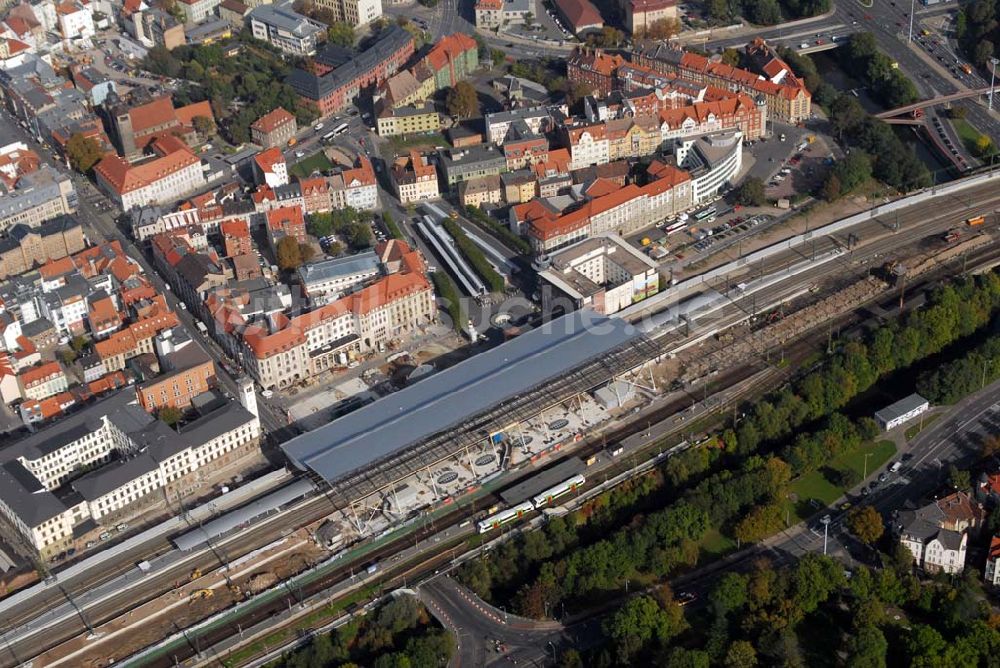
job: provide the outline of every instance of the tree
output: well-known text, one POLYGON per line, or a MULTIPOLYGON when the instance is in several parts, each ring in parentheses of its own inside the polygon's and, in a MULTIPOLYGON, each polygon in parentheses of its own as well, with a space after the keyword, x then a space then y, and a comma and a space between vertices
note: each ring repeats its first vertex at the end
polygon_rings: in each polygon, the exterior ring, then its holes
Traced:
POLYGON ((175 407, 167 405, 160 408, 157 413, 158 418, 167 425, 173 426, 182 419, 182 414, 181 410, 175 407))
POLYGON ((88 345, 88 339, 82 335, 78 335, 71 338, 70 345, 74 352, 79 353, 83 351, 88 345))
POLYGON ((754 668, 757 664, 757 653, 753 646, 749 641, 743 640, 737 640, 731 644, 725 656, 724 665, 728 668, 754 668))
POLYGON ((980 455, 982 460, 988 460, 1000 454, 1000 438, 996 435, 988 435, 983 439, 980 455))
POLYGON ((101 160, 103 154, 98 143, 94 138, 86 136, 81 133, 75 133, 70 138, 66 146, 66 153, 73 168, 81 173, 88 173, 94 165, 101 160))
POLYGON ((615 644, 619 658, 626 663, 637 654, 652 640, 667 641, 681 630, 684 616, 677 614, 681 609, 675 605, 676 611, 664 610, 651 596, 638 596, 629 600, 605 621, 605 631, 615 644))
POLYGON ((299 244, 299 251, 302 263, 307 263, 313 258, 315 254, 315 250, 311 244, 301 243, 303 244, 299 244))
POLYGON ((446 99, 446 105, 450 114, 459 118, 468 118, 478 115, 479 107, 478 97, 474 87, 466 81, 459 81, 456 85, 449 90, 446 99))
POLYGON ((784 526, 784 518, 780 508, 774 505, 768 505, 754 507, 750 512, 734 526, 733 535, 742 543, 750 543, 759 541, 781 530, 784 526))
POLYGON ((725 48, 722 55, 722 62, 733 67, 739 67, 742 59, 741 53, 738 49, 732 48, 725 48))
POLYGON ((656 40, 668 39, 678 34, 681 30, 681 24, 678 18, 662 18, 654 21, 645 32, 645 37, 656 40))
POLYGON ((65 348, 61 348, 58 352, 59 360, 66 366, 70 366, 74 363, 78 356, 76 351, 69 349, 65 348))
POLYGON ((970 471, 958 469, 954 464, 950 464, 948 468, 948 482, 954 489, 962 491, 968 491, 971 487, 971 478, 969 472, 970 471))
POLYGON ((710 594, 709 599, 717 615, 725 615, 743 608, 747 601, 747 595, 748 577, 737 573, 729 572, 721 577, 710 594))
POLYGON ((276 257, 278 265, 282 270, 293 271, 301 266, 302 262, 302 258, 299 244, 295 237, 286 236, 278 241, 276 251, 276 257))
POLYGON ((974 148, 978 156, 984 158, 988 158, 994 151, 993 143, 990 137, 984 134, 980 134, 976 140, 974 148))
POLYGON ((832 202, 838 199, 842 193, 842 186, 839 177, 834 173, 830 173, 823 185, 821 195, 827 202, 832 202))
POLYGON ((353 46, 355 39, 355 32, 353 27, 348 23, 341 21, 335 21, 329 25, 327 33, 328 42, 332 44, 347 48, 353 46))
POLYGON ((499 49, 490 49, 490 58, 494 67, 498 67, 503 64, 506 58, 505 52, 499 49))
POLYGON ((881 515, 871 506, 857 507, 848 515, 847 524, 852 534, 865 544, 872 545, 880 539, 884 531, 884 525, 881 515))
POLYGON ((756 177, 751 177, 744 180, 737 190, 736 195, 737 202, 744 206, 760 206, 764 204, 766 200, 765 191, 765 186, 762 180, 756 177))
POLYGON ((192 121, 193 126, 200 136, 206 138, 213 134, 215 131, 215 124, 212 118, 200 115, 194 117, 192 121))

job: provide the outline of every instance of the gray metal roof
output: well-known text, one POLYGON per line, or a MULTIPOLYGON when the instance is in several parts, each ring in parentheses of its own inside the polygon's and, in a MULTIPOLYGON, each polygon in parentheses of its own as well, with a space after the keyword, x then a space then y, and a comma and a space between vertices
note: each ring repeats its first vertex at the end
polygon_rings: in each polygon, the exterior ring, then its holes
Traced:
POLYGON ((302 281, 306 284, 321 282, 337 277, 342 277, 362 273, 377 272, 379 264, 378 255, 373 251, 366 251, 355 255, 321 261, 303 266, 300 270, 302 281))
POLYGON ((47 520, 58 515, 66 509, 54 494, 44 488, 38 480, 16 459, 0 465, 0 498, 28 527, 35 527, 47 520))
POLYGON ((174 545, 180 550, 190 550, 214 538, 225 534, 255 519, 279 510, 283 506, 314 491, 314 485, 307 478, 300 478, 275 491, 221 516, 173 539, 174 545))
MULTIPOLYGON (((571 457, 550 468, 515 485, 500 493, 501 498, 509 505, 514 505, 532 498, 542 492, 553 487, 577 474, 581 473, 586 467, 578 457, 571 457)), ((516 448, 518 438, 514 437, 513 442, 516 448)))
POLYGON ((898 418, 929 403, 928 400, 915 393, 902 399, 879 411, 875 415, 876 419, 886 423, 898 418))
POLYGON ((301 470, 311 469, 331 483, 355 471, 405 450, 425 439, 471 419, 504 401, 525 393, 638 337, 638 332, 628 323, 584 310, 567 315, 384 398, 315 430, 294 438, 281 446, 287 456, 301 470))

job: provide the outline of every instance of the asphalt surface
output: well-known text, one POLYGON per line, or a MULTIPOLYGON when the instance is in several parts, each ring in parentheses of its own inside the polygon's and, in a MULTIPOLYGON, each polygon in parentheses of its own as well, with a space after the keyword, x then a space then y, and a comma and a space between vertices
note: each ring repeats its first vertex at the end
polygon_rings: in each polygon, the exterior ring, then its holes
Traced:
POLYGON ((485 666, 500 663, 527 665, 547 665, 562 646, 572 641, 569 633, 557 622, 541 622, 510 615, 488 604, 448 576, 438 576, 420 587, 417 594, 443 626, 455 633, 457 651, 450 664, 450 668, 485 666))

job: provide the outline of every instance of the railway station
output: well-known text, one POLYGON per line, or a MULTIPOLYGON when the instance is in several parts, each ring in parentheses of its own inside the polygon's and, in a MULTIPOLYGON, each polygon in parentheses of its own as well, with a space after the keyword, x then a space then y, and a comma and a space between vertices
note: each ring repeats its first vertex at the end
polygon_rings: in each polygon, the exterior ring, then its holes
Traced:
POLYGON ((285 454, 295 467, 307 473, 338 509, 351 530, 366 536, 388 528, 416 509, 444 501, 480 485, 502 472, 576 440, 590 427, 611 417, 608 409, 590 394, 613 383, 618 387, 655 386, 645 367, 659 358, 660 348, 628 323, 587 311, 577 311, 530 331, 498 347, 478 355, 282 445, 285 454))

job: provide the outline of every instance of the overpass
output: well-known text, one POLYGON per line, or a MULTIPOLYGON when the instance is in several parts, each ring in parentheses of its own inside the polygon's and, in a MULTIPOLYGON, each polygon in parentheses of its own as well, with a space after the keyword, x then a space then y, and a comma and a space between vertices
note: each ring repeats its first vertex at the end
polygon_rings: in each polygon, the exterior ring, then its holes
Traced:
POLYGON ((950 102, 984 95, 990 92, 990 87, 985 87, 980 89, 974 89, 961 91, 951 94, 936 97, 881 112, 874 116, 884 120, 908 114, 933 106, 950 102))

